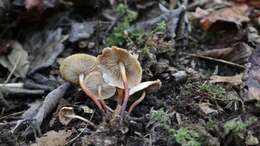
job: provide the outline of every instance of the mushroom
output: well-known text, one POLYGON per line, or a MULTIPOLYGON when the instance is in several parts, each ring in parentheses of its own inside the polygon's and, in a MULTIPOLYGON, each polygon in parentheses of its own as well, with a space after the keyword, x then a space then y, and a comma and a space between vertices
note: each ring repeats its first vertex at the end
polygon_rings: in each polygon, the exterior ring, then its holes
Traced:
POLYGON ((129 94, 130 96, 138 92, 143 90, 141 97, 133 103, 130 107, 128 111, 128 113, 131 113, 134 108, 143 100, 147 92, 148 93, 156 92, 160 89, 161 85, 161 81, 158 79, 154 81, 149 81, 141 83, 134 87, 130 89, 129 94))
POLYGON ((109 109, 109 107, 105 104, 104 100, 109 98, 115 95, 116 89, 116 87, 108 85, 106 82, 104 82, 102 75, 102 73, 98 71, 94 71, 90 73, 90 74, 85 77, 84 82, 85 86, 98 98, 105 109, 109 109))
POLYGON ((75 84, 80 84, 81 87, 86 94, 91 98, 101 111, 105 111, 102 107, 96 96, 87 88, 84 82, 84 78, 86 74, 88 74, 93 71, 97 69, 97 62, 96 57, 90 55, 84 54, 75 54, 65 58, 61 64, 60 69, 61 76, 66 80, 71 82, 75 84))
POLYGON ((79 75, 82 74, 87 74, 91 72, 96 69, 97 65, 97 62, 96 57, 90 55, 84 54, 78 53, 80 54, 76 54, 69 56, 63 60, 63 61, 60 66, 60 72, 62 77, 66 80, 71 82, 75 84, 79 84, 79 75))
POLYGON ((94 71, 85 77, 84 82, 85 86, 96 96, 100 99, 104 100, 109 98, 115 95, 116 89, 114 86, 111 86, 104 82, 102 75, 102 73, 98 71, 94 71))
POLYGON ((138 92, 145 89, 147 93, 156 92, 160 89, 161 85, 161 81, 158 79, 154 81, 149 81, 143 82, 134 87, 129 90, 129 96, 130 96, 136 93, 137 92, 138 92))
POLYGON ((75 114, 73 108, 71 107, 62 107, 59 112, 58 117, 59 115, 59 121, 64 125, 68 125, 71 121, 73 119, 78 119, 85 122, 90 125, 94 127, 95 129, 97 126, 95 124, 88 120, 82 117, 75 114))
POLYGON ((110 48, 107 48, 103 49, 102 54, 97 57, 99 65, 100 68, 103 74, 104 79, 109 85, 124 89, 124 96, 121 114, 125 111, 127 103, 129 96, 129 92, 128 90, 141 82, 142 74, 142 70, 139 62, 136 57, 136 56, 132 55, 127 51, 125 49, 114 47, 110 48))

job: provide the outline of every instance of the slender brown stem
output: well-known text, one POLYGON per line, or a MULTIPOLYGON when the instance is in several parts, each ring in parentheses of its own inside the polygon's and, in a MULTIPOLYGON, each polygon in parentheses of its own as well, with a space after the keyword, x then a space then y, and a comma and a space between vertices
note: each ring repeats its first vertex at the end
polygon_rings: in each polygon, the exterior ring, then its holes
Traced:
POLYGON ((106 111, 102 108, 102 106, 98 100, 98 98, 85 86, 84 81, 84 74, 80 74, 79 77, 79 79, 80 85, 82 89, 93 101, 103 113, 104 112, 106 111))
POLYGON ((116 96, 117 102, 118 104, 122 105, 124 92, 123 89, 118 88, 117 91, 117 98, 116 96))
POLYGON ((119 64, 122 78, 124 87, 124 96, 121 112, 121 117, 123 117, 127 104, 129 96, 128 82, 127 80, 125 67, 123 63, 121 61, 119 64))
POLYGON ((116 101, 117 99, 117 105, 115 110, 115 114, 119 114, 120 113, 123 100, 123 90, 119 88, 117 90, 116 101))
POLYGON ((129 113, 130 114, 137 105, 145 98, 146 92, 144 91, 139 99, 134 102, 130 107, 128 111, 129 113))
POLYGON ((97 126, 92 122, 87 119, 84 118, 80 116, 76 115, 72 114, 74 115, 66 115, 65 117, 78 119, 87 123, 95 128, 97 128, 97 126))
POLYGON ((106 112, 107 112, 108 108, 106 107, 108 107, 103 99, 102 92, 102 87, 100 84, 98 87, 98 93, 99 99, 98 99, 101 104, 106 112))

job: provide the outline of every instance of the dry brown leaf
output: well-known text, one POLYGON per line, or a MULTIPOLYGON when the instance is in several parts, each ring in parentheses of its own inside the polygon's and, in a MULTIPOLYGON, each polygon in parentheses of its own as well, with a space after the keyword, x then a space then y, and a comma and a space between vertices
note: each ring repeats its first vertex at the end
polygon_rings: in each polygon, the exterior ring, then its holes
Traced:
POLYGON ((193 14, 196 18, 201 18, 205 17, 209 15, 209 11, 202 9, 199 7, 198 6, 193 14))
POLYGON ((218 111, 212 108, 210 108, 208 103, 203 103, 199 104, 200 109, 206 114, 217 113, 218 113, 218 111))
POLYGON ((249 55, 251 54, 253 49, 251 47, 244 43, 239 43, 231 47, 220 49, 215 49, 203 52, 204 53, 199 53, 200 55, 214 58, 221 59, 235 63, 243 65, 243 64, 247 63, 249 55))
POLYGON ((41 137, 40 138, 36 138, 36 143, 35 143, 30 146, 64 146, 67 141, 66 140, 70 135, 71 137, 72 132, 70 131, 61 130, 57 132, 55 131, 49 131, 41 137))
POLYGON ((258 47, 252 54, 249 59, 248 68, 246 70, 245 81, 246 79, 245 84, 248 90, 247 93, 247 100, 260 100, 260 50, 258 47))
MULTIPOLYGON (((217 22, 221 22, 231 23, 235 24, 239 26, 244 22, 248 22, 250 19, 249 20, 248 15, 249 7, 245 4, 237 5, 239 4, 235 5, 234 5, 231 7, 224 8, 213 12, 207 16, 202 19, 201 19, 200 23, 202 27, 203 30, 206 31, 212 30, 213 26, 217 25, 217 22)), ((220 24, 222 23, 218 23, 220 24)), ((226 24, 225 26, 227 26, 226 24)))
POLYGON ((43 9, 43 0, 26 0, 25 2, 25 6, 27 10, 31 10, 31 9, 35 8, 40 11, 44 10, 43 9))
POLYGON ((234 0, 235 2, 240 3, 245 3, 251 6, 256 8, 260 8, 260 1, 258 0, 234 0))
POLYGON ((237 86, 241 84, 242 82, 242 76, 244 75, 240 74, 237 74, 239 75, 231 76, 221 76, 215 75, 210 77, 211 80, 210 83, 228 83, 234 86, 237 86))

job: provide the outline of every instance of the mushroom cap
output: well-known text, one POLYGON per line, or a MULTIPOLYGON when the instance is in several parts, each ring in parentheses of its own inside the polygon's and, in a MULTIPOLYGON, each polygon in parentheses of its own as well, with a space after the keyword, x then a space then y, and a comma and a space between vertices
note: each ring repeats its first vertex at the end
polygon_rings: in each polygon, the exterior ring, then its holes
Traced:
POLYGON ((108 85, 106 82, 104 82, 102 75, 102 73, 98 71, 94 71, 90 73, 90 74, 85 77, 84 82, 84 83, 89 90, 95 95, 99 98, 102 99, 107 99, 115 95, 116 89, 116 87, 108 85), (100 90, 101 94, 101 97, 99 94, 99 90, 100 90), (101 89, 99 89, 100 87, 101 89))
POLYGON ((134 87, 129 90, 129 94, 130 96, 136 93, 137 92, 142 91, 140 90, 144 90, 148 93, 156 92, 160 89, 161 85, 161 81, 158 79, 154 81, 151 81, 143 82, 134 87))
POLYGON ((140 64, 135 55, 130 54, 127 50, 120 48, 114 47, 114 46, 111 48, 107 48, 103 49, 102 54, 97 57, 98 63, 99 63, 99 67, 102 71, 104 80, 109 84, 109 85, 118 87, 123 89, 124 87, 119 65, 120 61, 124 66, 126 71, 126 75, 128 82, 128 87, 131 88, 140 83, 141 82, 142 74, 142 69, 140 64))
POLYGON ((70 115, 75 115, 74 111, 72 107, 62 107, 59 111, 59 113, 58 114, 60 123, 62 123, 64 125, 68 125, 73 118, 67 116, 70 115))
POLYGON ((61 75, 64 79, 73 83, 78 84, 79 82, 79 75, 82 73, 87 74, 96 69, 97 65, 97 62, 96 57, 90 55, 84 54, 78 53, 80 54, 76 54, 69 56, 63 60, 63 61, 60 66, 60 71, 61 75))

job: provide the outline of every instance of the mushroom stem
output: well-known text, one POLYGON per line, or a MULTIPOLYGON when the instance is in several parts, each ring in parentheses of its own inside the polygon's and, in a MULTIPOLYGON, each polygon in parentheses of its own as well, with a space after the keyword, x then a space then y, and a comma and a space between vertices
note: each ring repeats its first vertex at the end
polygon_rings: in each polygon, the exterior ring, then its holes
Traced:
POLYGON ((100 97, 99 100, 101 104, 105 110, 106 112, 108 109, 108 107, 103 99, 102 92, 102 87, 100 84, 98 87, 98 96, 100 97))
POLYGON ((82 89, 94 102, 102 112, 106 112, 105 111, 102 106, 98 100, 98 98, 85 86, 84 81, 84 74, 80 74, 79 77, 79 82, 82 89))
POLYGON ((94 123, 80 116, 72 114, 73 115, 66 115, 65 117, 69 118, 73 118, 78 119, 85 122, 90 125, 94 127, 95 129, 97 127, 94 123))
POLYGON ((133 110, 144 98, 146 94, 146 92, 144 91, 139 99, 134 102, 130 107, 128 111, 129 113, 130 114, 133 110))
POLYGON ((116 101, 117 99, 117 105, 115 109, 115 113, 120 113, 123 100, 123 90, 119 88, 117 90, 116 101))
POLYGON ((121 62, 119 62, 120 69, 123 82, 124 88, 124 96, 121 112, 121 117, 123 117, 124 112, 126 108, 128 99, 129 97, 128 81, 129 80, 127 80, 125 67, 123 63, 121 62))

